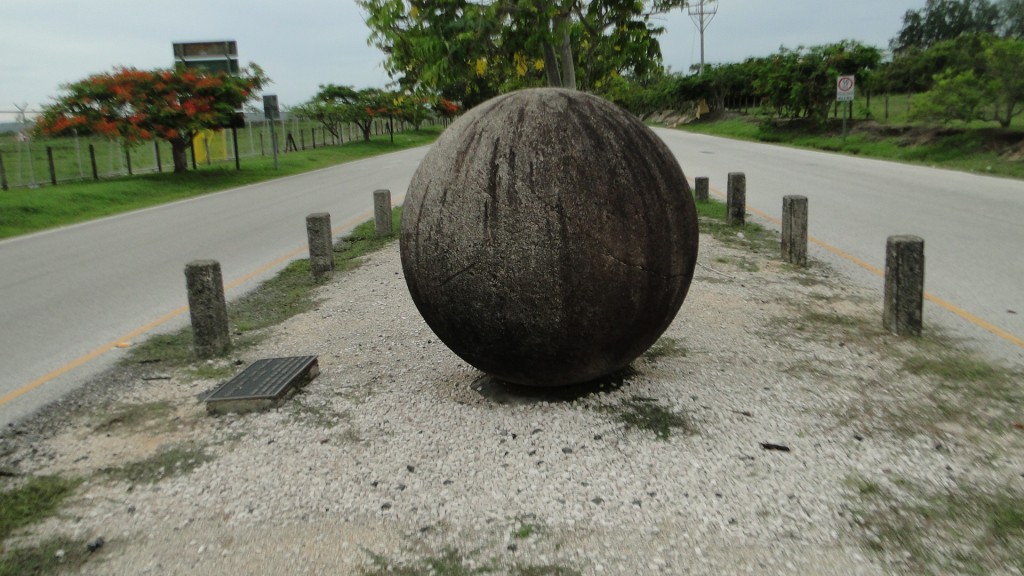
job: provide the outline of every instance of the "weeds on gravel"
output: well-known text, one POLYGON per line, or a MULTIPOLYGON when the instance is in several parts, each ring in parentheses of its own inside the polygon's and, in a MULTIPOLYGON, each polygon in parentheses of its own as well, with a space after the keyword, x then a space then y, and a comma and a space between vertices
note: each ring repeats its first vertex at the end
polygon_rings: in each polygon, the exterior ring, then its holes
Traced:
POLYGON ((52 538, 30 547, 15 548, 8 551, 0 558, 0 576, 30 576, 77 572, 86 562, 92 554, 88 551, 86 542, 64 538, 52 538))
POLYGON ((371 554, 373 567, 362 571, 363 576, 469 576, 481 574, 496 574, 505 573, 511 576, 581 576, 581 571, 561 565, 549 564, 538 565, 528 564, 516 564, 508 571, 503 570, 494 559, 479 566, 458 549, 446 548, 440 555, 426 558, 412 564, 396 564, 379 555, 371 554))
POLYGON ((713 198, 709 200, 695 203, 697 211, 699 228, 700 232, 712 235, 715 239, 728 246, 735 247, 747 247, 756 252, 772 252, 777 254, 781 251, 778 233, 766 229, 758 224, 751 222, 746 222, 741 226, 730 225, 726 223, 726 204, 713 198))
POLYGON ((898 494, 877 484, 858 478, 853 483, 864 508, 856 512, 866 532, 865 543, 868 548, 885 555, 890 561, 909 564, 910 572, 917 574, 939 574, 960 573, 981 575, 1004 571, 1009 567, 1024 572, 1024 494, 1008 488, 986 490, 970 485, 959 485, 955 490, 928 493, 903 480, 897 486, 908 493, 898 494))
POLYGON ((211 461, 212 457, 206 454, 202 446, 183 445, 170 447, 159 451, 151 457, 141 461, 133 462, 117 468, 106 468, 100 472, 113 479, 135 484, 145 483, 154 484, 166 478, 187 474, 204 463, 211 461))
POLYGON ((71 495, 80 483, 80 480, 63 478, 56 476, 38 476, 29 478, 26 482, 20 484, 13 481, 6 481, 0 487, 0 544, 4 541, 17 529, 40 521, 55 513, 65 499, 71 495))
POLYGON ((654 343, 642 356, 649 361, 654 361, 670 357, 685 357, 689 351, 676 339, 668 336, 662 336, 659 340, 654 343))
MULTIPOLYGON (((256 345, 262 340, 261 330, 278 324, 291 317, 313 309, 317 305, 312 293, 317 284, 312 280, 307 259, 293 261, 274 277, 267 280, 251 292, 228 305, 228 314, 233 333, 232 344, 234 353, 256 345)), ((211 363, 196 363, 192 352, 193 340, 191 329, 187 327, 171 334, 154 335, 132 349, 123 362, 130 364, 158 364, 169 369, 178 368, 191 368, 196 379, 223 379, 233 375, 233 367, 211 363)), ((373 220, 358 225, 351 234, 337 243, 334 250, 336 273, 341 273, 358 266, 362 258, 395 240, 396 235, 380 238, 376 237, 373 220)), ((397 231, 400 224, 401 206, 392 210, 393 229, 397 231)))
POLYGON ((691 434, 695 433, 685 415, 675 413, 657 403, 656 399, 638 396, 634 396, 625 400, 619 406, 604 406, 603 410, 615 415, 616 419, 622 423, 627 430, 644 430, 652 433, 660 440, 667 441, 671 436, 674 430, 679 430, 686 434, 691 434))
POLYGON ((93 429, 97 432, 105 432, 117 429, 139 430, 147 427, 155 422, 162 422, 166 425, 166 419, 172 411, 172 407, 169 401, 165 400, 140 404, 122 405, 105 410, 102 415, 102 419, 93 429))

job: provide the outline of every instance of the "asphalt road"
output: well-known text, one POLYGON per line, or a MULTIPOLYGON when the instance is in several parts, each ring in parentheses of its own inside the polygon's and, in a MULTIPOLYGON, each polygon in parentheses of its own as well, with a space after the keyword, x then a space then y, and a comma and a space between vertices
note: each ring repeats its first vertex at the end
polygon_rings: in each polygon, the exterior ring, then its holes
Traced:
POLYGON ((833 264, 859 283, 877 287, 881 299, 884 278, 867 270, 864 265, 884 271, 887 236, 908 233, 925 239, 925 291, 932 297, 925 305, 924 318, 926 330, 930 322, 994 357, 1024 367, 1024 259, 1018 251, 1024 249, 1024 182, 1020 181, 685 133, 672 130, 655 130, 674 152, 691 183, 696 176, 709 177, 712 190, 724 195, 729 171, 745 173, 747 208, 775 220, 781 218, 783 196, 800 194, 808 198, 809 234, 826 246, 811 244, 811 255, 833 264))
POLYGON ((427 149, 418 148, 180 202, 0 242, 0 426, 5 427, 58 397, 114 363, 124 352, 116 345, 139 340, 142 331, 168 331, 188 324, 184 268, 189 261, 208 258, 220 261, 228 298, 237 297, 283 267, 289 260, 306 256, 305 216, 315 212, 329 212, 337 234, 371 217, 374 189, 391 189, 395 205, 403 198, 412 173, 427 149))
MULTIPOLYGON (((398 204, 426 148, 419 148, 128 214, 0 242, 0 427, 15 422, 111 365, 123 353, 116 345, 136 341, 148 333, 180 327, 187 323, 184 265, 191 260, 211 258, 221 262, 228 298, 236 297, 305 252, 305 217, 312 212, 329 212, 337 234, 371 216, 373 189, 389 188, 398 204)), ((925 321, 940 324, 995 357, 1024 365, 1024 259, 1015 252, 1024 246, 1024 182, 722 139, 668 130, 657 130, 678 158, 688 178, 709 176, 713 191, 724 192, 728 172, 746 173, 748 207, 769 218, 779 218, 783 195, 798 194, 809 197, 810 234, 823 245, 812 245, 812 256, 831 262, 857 282, 882 288, 882 279, 864 267, 884 268, 885 240, 891 234, 916 234, 926 239, 926 289, 937 303, 926 303, 925 321)))

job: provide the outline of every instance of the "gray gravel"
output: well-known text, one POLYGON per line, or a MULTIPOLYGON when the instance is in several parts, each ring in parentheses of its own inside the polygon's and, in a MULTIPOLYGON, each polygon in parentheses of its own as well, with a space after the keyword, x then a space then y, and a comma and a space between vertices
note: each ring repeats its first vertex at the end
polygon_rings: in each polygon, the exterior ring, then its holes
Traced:
POLYGON ((217 384, 170 373, 167 380, 146 380, 126 371, 65 404, 81 404, 71 417, 44 416, 2 440, 0 457, 20 474, 77 474, 88 479, 64 513, 26 533, 15 544, 55 534, 107 543, 83 568, 85 574, 350 574, 371 568, 374 555, 392 563, 414 566, 455 549, 467 566, 492 566, 497 573, 514 573, 515 567, 560 566, 586 574, 884 574, 903 570, 899 553, 877 555, 864 544, 877 536, 863 525, 853 479, 865 478, 885 488, 908 482, 934 491, 962 484, 1001 486, 1019 480, 1024 466, 1021 440, 941 422, 910 434, 899 426, 927 402, 929 381, 905 373, 891 350, 910 345, 879 333, 868 338, 801 319, 810 311, 879 324, 882 312, 873 292, 852 287, 820 264, 807 273, 786 269, 772 256, 725 246, 702 234, 699 268, 688 299, 656 350, 604 385, 555 395, 496 384, 449 352, 422 322, 405 288, 396 244, 370 258, 363 266, 320 289, 318 308, 275 327, 266 343, 241 359, 317 354, 322 374, 285 406, 262 414, 209 417, 195 396, 217 384), (112 479, 95 471, 149 457, 167 446, 199 446, 210 460, 187 474, 139 485, 112 479), (123 405, 170 401, 175 409, 148 422, 96 429, 105 415, 88 407, 112 399, 123 405), (632 406, 660 406, 689 423, 663 440, 651 431, 627 426, 620 417, 632 406))

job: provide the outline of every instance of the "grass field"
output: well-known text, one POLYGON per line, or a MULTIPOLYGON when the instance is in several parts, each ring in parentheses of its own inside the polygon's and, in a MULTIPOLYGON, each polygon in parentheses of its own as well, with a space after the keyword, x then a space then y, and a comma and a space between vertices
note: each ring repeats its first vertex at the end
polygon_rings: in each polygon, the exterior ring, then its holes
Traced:
POLYGON ((200 167, 181 174, 155 173, 95 181, 86 181, 34 188, 16 188, 0 193, 0 238, 6 238, 187 198, 229 188, 268 180, 363 158, 432 143, 442 131, 441 126, 431 126, 418 132, 410 131, 395 134, 393 144, 388 135, 374 136, 369 143, 359 140, 337 145, 279 155, 279 169, 274 170, 272 156, 259 156, 243 160, 241 171, 236 171, 233 162, 200 167))
POLYGON ((847 123, 847 134, 843 136, 841 119, 831 118, 825 126, 803 121, 782 121, 770 119, 751 109, 746 115, 730 114, 679 126, 682 130, 740 139, 786 145, 959 170, 969 172, 1024 179, 1024 130, 1017 128, 1002 129, 994 122, 982 122, 945 126, 938 126, 909 121, 907 113, 908 95, 891 96, 889 121, 884 120, 884 98, 876 97, 871 100, 872 119, 866 119, 867 101, 855 102, 853 119, 847 123))

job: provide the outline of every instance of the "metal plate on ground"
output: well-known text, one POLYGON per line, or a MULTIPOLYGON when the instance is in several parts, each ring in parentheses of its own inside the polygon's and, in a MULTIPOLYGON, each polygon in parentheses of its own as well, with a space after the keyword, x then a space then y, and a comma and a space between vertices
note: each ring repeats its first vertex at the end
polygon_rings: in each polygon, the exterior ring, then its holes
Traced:
POLYGON ((317 356, 299 356, 297 357, 262 359, 253 363, 240 373, 214 390, 205 400, 208 412, 214 413, 237 412, 247 412, 274 407, 281 404, 296 387, 306 384, 319 374, 317 356))

